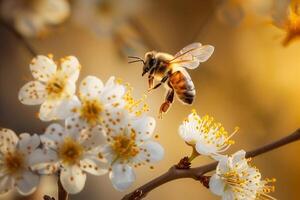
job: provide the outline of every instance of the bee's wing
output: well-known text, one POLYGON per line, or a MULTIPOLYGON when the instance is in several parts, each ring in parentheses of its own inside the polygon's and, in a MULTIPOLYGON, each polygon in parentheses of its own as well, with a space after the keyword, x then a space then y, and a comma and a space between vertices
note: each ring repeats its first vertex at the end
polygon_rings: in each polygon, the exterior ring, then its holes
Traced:
POLYGON ((175 64, 175 63, 183 67, 190 69, 194 69, 198 67, 201 62, 205 62, 212 54, 214 50, 214 47, 210 45, 201 45, 201 43, 193 43, 185 47, 177 53, 171 61, 168 62, 171 64, 175 64))

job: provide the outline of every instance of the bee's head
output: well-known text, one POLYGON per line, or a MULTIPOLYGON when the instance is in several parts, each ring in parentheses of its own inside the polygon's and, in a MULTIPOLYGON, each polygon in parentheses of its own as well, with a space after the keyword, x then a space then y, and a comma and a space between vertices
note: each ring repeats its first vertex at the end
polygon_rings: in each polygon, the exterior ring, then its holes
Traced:
POLYGON ((156 65, 157 61, 156 57, 155 59, 156 52, 154 51, 152 51, 145 54, 145 62, 143 68, 142 76, 146 74, 148 72, 156 65))

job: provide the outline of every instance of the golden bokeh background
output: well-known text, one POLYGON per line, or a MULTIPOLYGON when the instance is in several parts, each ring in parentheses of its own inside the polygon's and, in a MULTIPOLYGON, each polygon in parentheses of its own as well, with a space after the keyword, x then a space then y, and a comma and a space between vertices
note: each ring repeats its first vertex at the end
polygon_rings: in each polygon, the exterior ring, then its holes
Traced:
MULTIPOLYGON (((242 149, 249 150, 284 136, 298 128, 300 123, 300 55, 300 41, 295 41, 285 48, 281 44, 284 32, 272 25, 267 21, 263 22, 248 18, 238 26, 230 26, 221 22, 216 15, 217 1, 201 0, 156 0, 147 2, 142 11, 135 16, 143 28, 143 32, 151 39, 152 48, 174 54, 187 44, 197 41, 215 46, 215 51, 212 57, 195 70, 189 71, 196 86, 197 96, 193 106, 185 106, 176 101, 166 116, 161 120, 157 120, 157 126, 156 131, 160 136, 158 140, 165 149, 165 158, 151 170, 146 166, 137 169, 137 180, 129 190, 124 192, 118 192, 114 190, 107 175, 98 177, 89 176, 84 189, 80 194, 71 196, 71 200, 87 199, 92 200, 109 200, 120 199, 123 195, 166 171, 172 165, 178 162, 180 158, 189 154, 191 150, 178 135, 177 129, 182 120, 188 115, 193 107, 202 115, 207 114, 214 116, 216 120, 221 122, 228 131, 232 131, 236 125, 241 129, 235 137, 236 144, 230 149, 229 153, 242 149)), ((84 27, 78 26, 69 20, 46 37, 41 39, 30 39, 30 43, 39 54, 54 53, 54 59, 69 55, 77 56, 83 67, 81 73, 80 80, 87 75, 95 75, 105 81, 112 75, 119 77, 128 82, 134 87, 134 93, 138 98, 147 90, 147 81, 145 77, 141 77, 142 68, 141 64, 128 64, 126 60, 119 57, 113 40, 106 37, 99 37, 84 27)), ((37 133, 41 134, 48 124, 38 120, 35 115, 39 108, 22 105, 17 98, 18 91, 25 82, 31 78, 28 65, 32 57, 19 40, 2 26, 0 27, 0 126, 13 129, 18 133, 24 132, 37 133)), ((264 177, 273 177, 277 179, 275 193, 272 195, 278 199, 299 199, 300 172, 299 141, 253 159, 253 163, 260 169, 264 177)), ((179 200, 184 199, 194 200, 203 199, 219 199, 199 183, 190 179, 180 179, 166 184, 149 193, 146 198, 150 200, 165 199, 179 200)), ((56 194, 55 181, 49 177, 44 177, 40 188, 34 196, 23 198, 13 193, 0 197, 2 199, 41 199, 44 193, 56 194)), ((151 109, 150 114, 156 117, 165 94, 164 88, 160 88, 149 94, 147 100, 151 109)), ((212 161, 201 156, 192 165, 197 166, 212 161)), ((144 56, 142 51, 138 56, 144 56)))

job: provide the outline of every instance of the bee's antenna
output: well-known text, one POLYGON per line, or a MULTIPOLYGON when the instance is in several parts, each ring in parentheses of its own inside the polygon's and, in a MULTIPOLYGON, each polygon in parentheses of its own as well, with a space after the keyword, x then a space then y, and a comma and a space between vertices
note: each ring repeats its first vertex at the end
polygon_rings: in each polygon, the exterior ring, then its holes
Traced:
POLYGON ((129 63, 142 62, 144 65, 145 63, 145 61, 139 57, 133 56, 128 56, 128 58, 132 59, 137 59, 135 60, 127 62, 129 63))

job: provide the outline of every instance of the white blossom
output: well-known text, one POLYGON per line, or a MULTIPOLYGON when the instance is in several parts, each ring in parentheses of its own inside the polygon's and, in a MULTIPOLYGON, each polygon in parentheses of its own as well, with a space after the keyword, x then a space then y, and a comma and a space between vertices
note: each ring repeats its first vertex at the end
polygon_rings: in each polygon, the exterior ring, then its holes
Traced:
POLYGON ((115 122, 116 124, 115 128, 108 129, 105 133, 107 144, 103 148, 102 152, 104 157, 106 157, 111 167, 109 175, 113 185, 116 189, 122 191, 128 188, 134 182, 136 177, 134 172, 133 167, 137 167, 145 164, 158 162, 163 158, 164 150, 159 143, 152 141, 151 137, 152 137, 155 127, 155 122, 154 118, 144 115, 138 116, 134 116, 125 112, 116 113, 118 117, 115 122))
POLYGON ((20 194, 25 195, 29 195, 35 191, 39 183, 39 175, 31 171, 30 168, 35 159, 33 155, 40 143, 39 136, 35 135, 29 135, 28 133, 24 133, 20 134, 19 139, 17 136, 12 130, 8 129, 0 129, 0 194, 7 192, 15 187, 20 194))
POLYGON ((270 182, 274 182, 274 180, 267 179, 262 181, 260 172, 256 168, 249 165, 248 161, 245 157, 246 152, 242 150, 237 152, 231 156, 223 156, 219 161, 218 165, 216 169, 216 173, 210 178, 209 187, 212 192, 217 195, 222 197, 223 200, 258 200, 275 199, 268 194, 269 193, 274 190, 273 186, 266 185, 270 182))
POLYGON ((30 65, 30 69, 35 80, 29 82, 24 85, 19 92, 19 99, 23 104, 30 105, 37 105, 42 104, 40 108, 39 114, 39 118, 44 121, 48 121, 58 119, 64 119, 72 114, 71 112, 71 108, 78 98, 75 96, 76 84, 75 84, 78 78, 81 67, 76 57, 70 56, 61 59, 61 63, 58 68, 56 64, 52 59, 53 58, 40 55, 33 59, 30 65))
POLYGON ((71 194, 79 193, 84 187, 86 179, 86 173, 99 176, 105 174, 107 171, 106 161, 100 152, 99 144, 103 141, 103 136, 98 133, 102 131, 96 128, 92 129, 86 129, 79 132, 66 127, 64 128, 58 124, 51 124, 46 130, 46 131, 41 137, 41 141, 44 147, 44 148, 34 154, 40 158, 32 168, 42 174, 52 174, 58 171, 60 172, 60 180, 65 190, 71 194))
POLYGON ((210 156, 216 158, 229 148, 234 142, 231 138, 235 134, 238 129, 236 129, 233 133, 229 135, 225 130, 220 123, 215 123, 212 117, 208 116, 201 117, 193 110, 186 120, 180 125, 179 130, 180 135, 186 143, 192 146, 195 146, 195 148, 199 154, 210 156))
POLYGON ((93 76, 89 76, 82 80, 79 89, 79 96, 80 100, 78 100, 74 103, 74 107, 72 109, 73 115, 66 120, 67 126, 71 127, 78 130, 93 127, 98 125, 103 127, 105 122, 109 122, 110 118, 114 118, 115 113, 118 108, 124 108, 126 103, 124 99, 125 91, 125 86, 116 82, 114 77, 110 77, 108 81, 104 85, 101 80, 93 76))
POLYGON ((25 36, 31 37, 38 36, 42 34, 47 30, 50 25, 56 25, 62 23, 70 14, 70 6, 67 0, 7 0, 3 0, 1 5, 1 9, 2 17, 4 18, 14 25, 18 32, 25 36))

